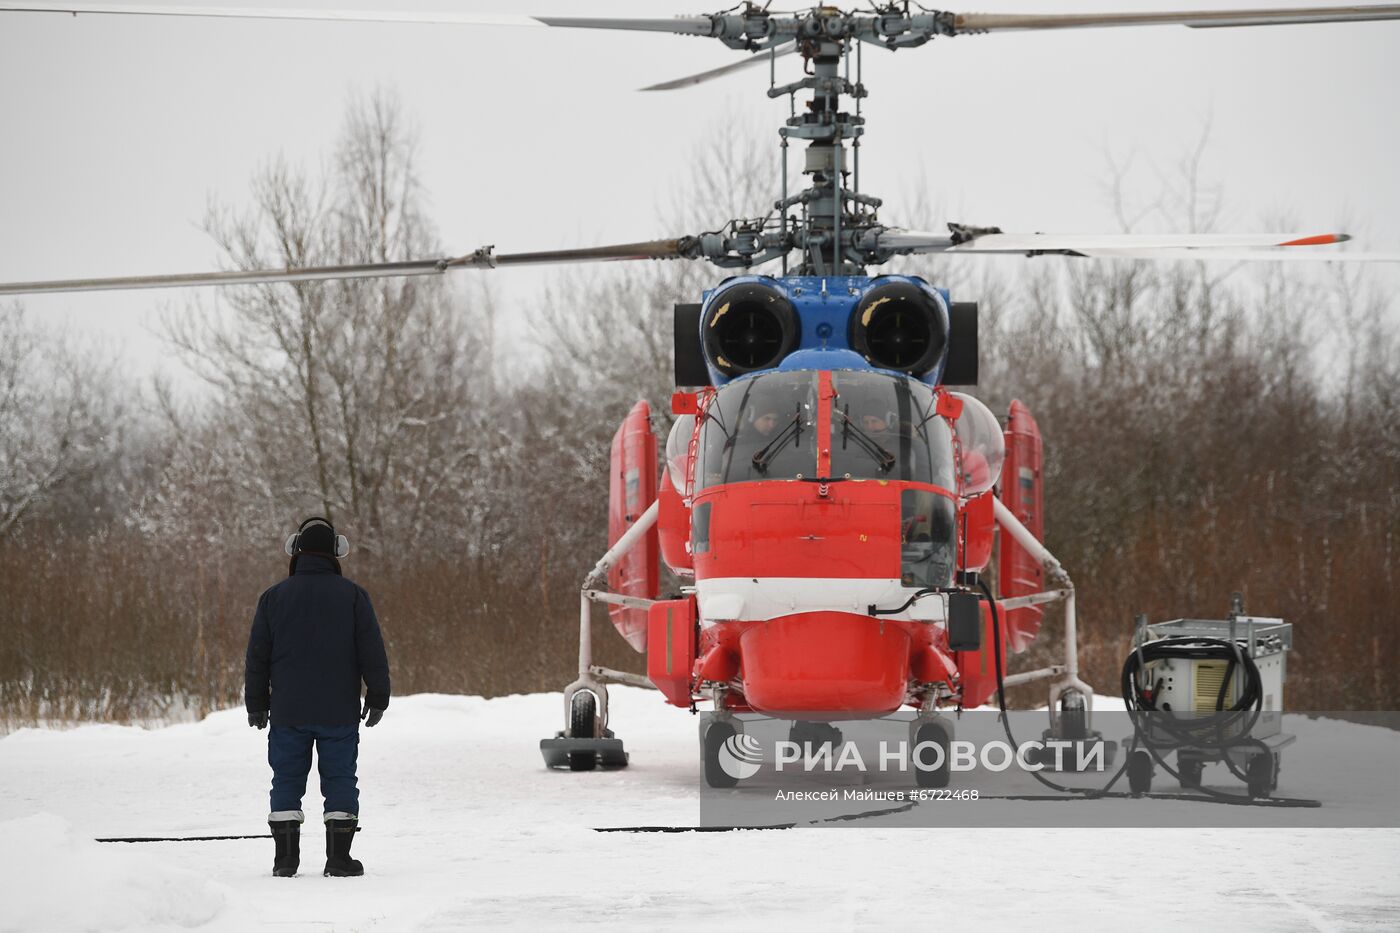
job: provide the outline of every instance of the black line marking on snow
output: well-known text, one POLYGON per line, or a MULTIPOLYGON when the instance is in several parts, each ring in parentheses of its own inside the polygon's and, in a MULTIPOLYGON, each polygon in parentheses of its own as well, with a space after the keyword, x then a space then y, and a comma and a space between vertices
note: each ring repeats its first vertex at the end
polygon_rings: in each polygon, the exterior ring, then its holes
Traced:
POLYGON ((901 806, 852 814, 845 814, 797 823, 744 826, 699 826, 679 827, 657 826, 622 827, 595 827, 593 831, 600 832, 657 833, 718 832, 766 830, 784 830, 802 826, 815 826, 825 823, 846 822, 910 811, 918 802, 911 802, 901 806))
POLYGON ((798 824, 792 823, 784 824, 745 826, 672 826, 595 827, 593 831, 603 833, 673 833, 784 830, 793 828, 798 824))
POLYGON ((875 817, 890 815, 909 811, 918 805, 919 801, 912 801, 901 806, 852 814, 846 814, 810 821, 809 825, 817 825, 821 823, 846 822, 875 817))
MULTIPOLYGON (((137 843, 170 842, 220 841, 233 840, 264 839, 273 839, 271 834, 262 834, 258 835, 225 835, 181 837, 123 837, 97 838, 93 841, 101 843, 137 843)), ((362 828, 357 826, 354 832, 359 833, 362 828)))
POLYGON ((257 839, 272 839, 271 833, 260 835, 230 835, 186 837, 132 837, 98 838, 93 841, 103 843, 128 843, 171 842, 214 841, 257 839))

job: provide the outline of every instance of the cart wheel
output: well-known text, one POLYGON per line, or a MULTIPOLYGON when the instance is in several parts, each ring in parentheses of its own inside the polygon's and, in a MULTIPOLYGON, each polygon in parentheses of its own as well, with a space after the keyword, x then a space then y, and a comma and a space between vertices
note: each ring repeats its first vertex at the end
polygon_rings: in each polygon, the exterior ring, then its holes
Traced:
POLYGON ((1191 759, 1183 760, 1178 756, 1179 786, 1186 790, 1201 787, 1204 768, 1204 763, 1200 761, 1191 759))
POLYGON ((702 742, 703 766, 704 774, 707 785, 714 788, 732 788, 738 784, 738 778, 730 775, 724 770, 719 761, 719 755, 726 741, 737 734, 737 729, 730 721, 714 721, 705 732, 702 742))
POLYGON ((1272 753, 1255 754, 1249 761, 1245 771, 1249 796, 1253 798, 1267 798, 1277 786, 1278 758, 1272 753))
MULTIPOLYGON (((919 767, 915 762, 911 761, 918 786, 924 788, 945 788, 949 785, 951 768, 948 732, 936 722, 930 722, 919 726, 915 733, 910 753, 912 757, 924 743, 930 743, 941 749, 942 755, 939 767, 931 770, 919 767)), ((930 750, 926 750, 918 757, 926 763, 934 753, 930 750)))
POLYGON ((1131 753, 1128 763, 1127 770, 1128 781, 1131 792, 1135 794, 1144 794, 1150 792, 1153 778, 1154 766, 1152 756, 1147 751, 1137 750, 1131 753))

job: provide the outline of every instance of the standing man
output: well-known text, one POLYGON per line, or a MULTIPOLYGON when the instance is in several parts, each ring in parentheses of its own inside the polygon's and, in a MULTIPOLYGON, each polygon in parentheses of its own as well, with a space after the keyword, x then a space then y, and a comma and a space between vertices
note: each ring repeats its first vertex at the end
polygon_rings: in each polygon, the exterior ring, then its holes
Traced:
POLYGON ((348 541, 324 518, 307 518, 284 545, 290 559, 289 576, 263 593, 258 603, 246 655, 245 700, 249 725, 261 729, 269 726, 268 759, 273 771, 269 822, 276 845, 274 875, 293 877, 299 865, 299 829, 304 817, 301 806, 315 746, 324 801, 327 857, 325 876, 362 876, 363 864, 349 856, 359 814, 356 766, 361 718, 369 728, 378 724, 390 700, 390 676, 381 632, 367 591, 342 576, 339 560, 349 552, 348 541), (361 707, 362 680, 367 690, 361 707))

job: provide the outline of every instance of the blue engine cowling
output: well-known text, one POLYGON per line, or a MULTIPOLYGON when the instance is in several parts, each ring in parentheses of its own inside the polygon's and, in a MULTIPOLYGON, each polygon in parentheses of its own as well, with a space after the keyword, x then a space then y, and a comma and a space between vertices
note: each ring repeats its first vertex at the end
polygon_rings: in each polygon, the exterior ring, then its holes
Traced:
POLYGON ((949 342, 949 301, 947 292, 913 276, 776 277, 751 275, 732 278, 705 293, 699 317, 700 342, 714 386, 751 373, 777 368, 874 369, 902 373, 933 385, 939 381, 947 358, 949 342))

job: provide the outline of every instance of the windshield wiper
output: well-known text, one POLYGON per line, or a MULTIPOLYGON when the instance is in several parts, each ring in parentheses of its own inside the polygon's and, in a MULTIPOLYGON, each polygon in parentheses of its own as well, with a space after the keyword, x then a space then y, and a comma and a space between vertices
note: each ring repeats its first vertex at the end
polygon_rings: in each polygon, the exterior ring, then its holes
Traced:
POLYGON ((793 417, 783 429, 770 440, 768 444, 754 454, 752 458, 753 467, 765 475, 772 460, 786 445, 789 440, 796 441, 800 438, 801 428, 801 404, 798 403, 793 417))
POLYGON ((895 455, 876 441, 865 432, 854 424, 848 413, 849 404, 845 410, 837 408, 835 412, 843 418, 842 439, 844 449, 847 445, 847 440, 853 436, 858 446, 876 460, 882 472, 889 472, 894 466, 896 462, 895 455))

